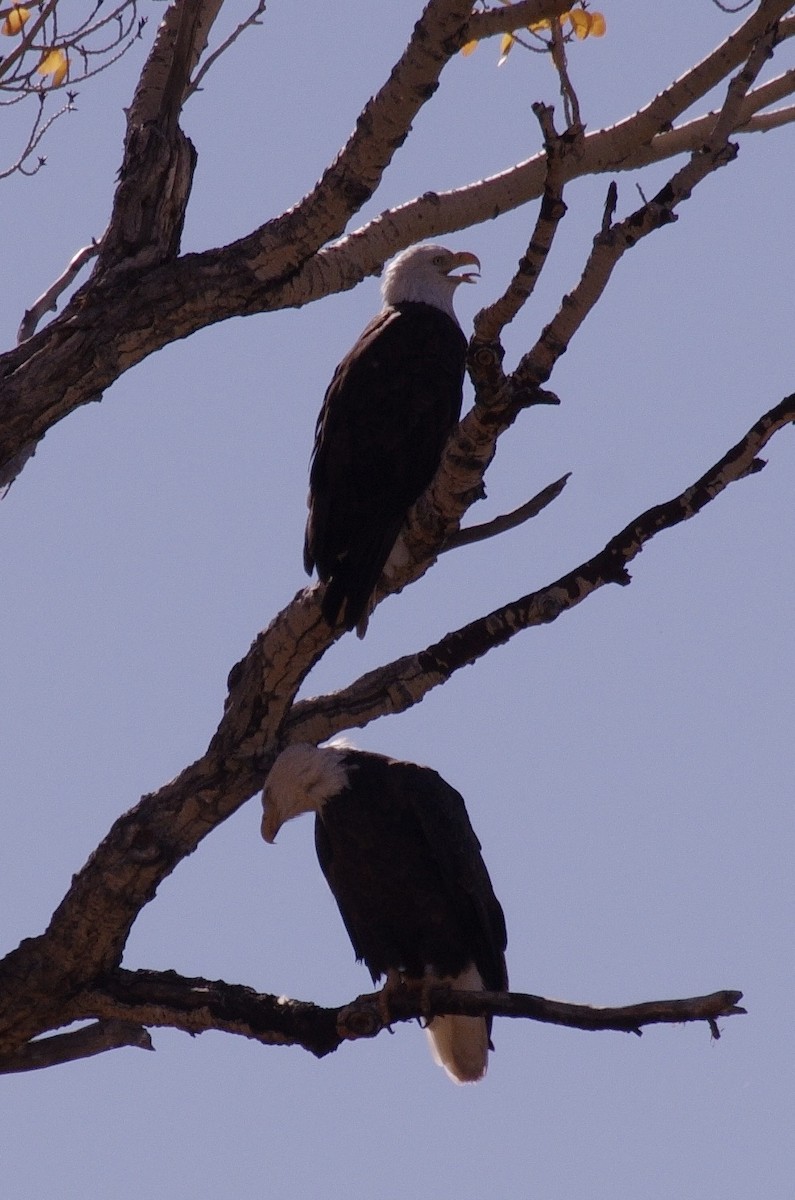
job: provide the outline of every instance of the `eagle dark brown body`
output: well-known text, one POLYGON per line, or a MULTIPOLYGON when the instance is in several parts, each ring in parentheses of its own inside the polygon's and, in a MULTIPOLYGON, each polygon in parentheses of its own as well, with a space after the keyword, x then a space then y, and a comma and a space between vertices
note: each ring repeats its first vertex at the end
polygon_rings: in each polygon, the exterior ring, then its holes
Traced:
POLYGON ((455 267, 478 264, 472 253, 454 253, 437 246, 415 246, 398 256, 386 270, 383 292, 385 304, 334 372, 318 418, 310 474, 309 508, 304 547, 304 564, 308 574, 316 567, 319 579, 327 584, 321 609, 328 624, 365 630, 374 591, 408 511, 431 482, 439 466, 444 446, 460 417, 467 341, 453 313, 452 301, 456 287, 473 276, 449 274, 455 267))
MULTIPOLYGON (((262 835, 271 843, 283 823, 303 812, 315 812, 315 840, 319 863, 334 896, 356 954, 366 964, 374 981, 399 972, 411 980, 444 980, 465 991, 507 989, 505 920, 481 855, 481 848, 460 794, 430 768, 347 747, 318 748, 299 743, 282 752, 265 783, 262 835)), ((436 1017, 427 1026, 434 1057, 457 1082, 481 1079, 487 1067, 491 1021, 485 1017, 436 1017)))

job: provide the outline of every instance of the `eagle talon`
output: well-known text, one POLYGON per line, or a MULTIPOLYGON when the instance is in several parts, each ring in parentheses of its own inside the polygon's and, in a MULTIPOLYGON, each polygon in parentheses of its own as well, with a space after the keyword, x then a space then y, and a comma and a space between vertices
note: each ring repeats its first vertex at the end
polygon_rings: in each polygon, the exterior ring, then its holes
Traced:
POLYGON ((386 981, 376 996, 376 1006, 384 1028, 388 1029, 390 1033, 394 1032, 392 1027, 393 1021, 390 1002, 393 995, 403 987, 405 982, 401 971, 390 967, 387 971, 386 981))
POLYGON ((451 989, 450 985, 432 976, 426 976, 422 982, 421 996, 422 1018, 425 1023, 423 1027, 428 1028, 434 1018, 434 1014, 431 1011, 431 999, 434 994, 438 994, 440 998, 450 993, 451 989))

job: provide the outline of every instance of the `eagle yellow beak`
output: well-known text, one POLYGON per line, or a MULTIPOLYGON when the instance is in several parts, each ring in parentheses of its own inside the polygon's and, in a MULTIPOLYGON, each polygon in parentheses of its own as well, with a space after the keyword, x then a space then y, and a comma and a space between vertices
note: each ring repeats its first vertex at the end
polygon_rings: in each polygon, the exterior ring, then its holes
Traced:
POLYGON ((446 274, 450 277, 450 272, 460 267, 467 266, 473 266, 477 268, 475 271, 465 272, 457 276, 451 276, 458 282, 475 283, 480 274, 481 265, 477 256, 470 252, 459 252, 451 255, 451 265, 446 274))

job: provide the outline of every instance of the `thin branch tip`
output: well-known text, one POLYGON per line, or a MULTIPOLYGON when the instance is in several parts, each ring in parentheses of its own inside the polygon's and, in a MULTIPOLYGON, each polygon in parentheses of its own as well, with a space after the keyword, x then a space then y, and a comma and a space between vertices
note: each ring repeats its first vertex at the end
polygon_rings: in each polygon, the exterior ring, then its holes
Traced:
POLYGON ((549 999, 541 996, 516 992, 459 992, 444 984, 421 993, 410 983, 390 990, 387 1007, 382 992, 363 995, 337 1010, 337 1026, 341 1036, 348 1040, 373 1037, 392 1024, 431 1016, 456 1015, 504 1017, 531 1020, 586 1031, 603 1031, 624 1032, 642 1036, 643 1026, 704 1021, 712 1030, 718 1017, 724 1017, 741 1012, 730 1001, 737 993, 723 991, 686 999, 655 1001, 617 1007, 599 1007, 549 999))
POLYGON ((511 512, 501 515, 487 522, 463 528, 450 535, 440 549, 440 553, 466 545, 485 540, 518 527, 537 515, 560 495, 572 473, 568 472, 563 476, 543 489, 533 497, 511 512))

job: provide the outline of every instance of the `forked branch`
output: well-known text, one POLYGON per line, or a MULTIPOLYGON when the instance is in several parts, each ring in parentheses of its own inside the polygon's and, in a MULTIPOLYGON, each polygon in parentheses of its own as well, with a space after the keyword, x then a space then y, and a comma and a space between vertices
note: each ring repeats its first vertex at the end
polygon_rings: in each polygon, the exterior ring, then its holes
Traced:
POLYGON ((795 421, 795 394, 791 394, 757 421, 743 438, 690 487, 668 501, 645 511, 633 520, 598 553, 551 584, 511 602, 446 635, 436 643, 365 674, 344 690, 295 703, 286 724, 286 741, 308 741, 316 743, 348 728, 363 727, 378 717, 407 710, 464 666, 471 664, 497 646, 503 645, 523 630, 551 622, 586 599, 593 592, 609 584, 627 585, 632 580, 626 567, 656 534, 696 515, 732 483, 758 472, 766 464, 757 456, 776 432, 795 421))
MULTIPOLYGON (((707 138, 657 194, 623 220, 615 223, 616 187, 611 183, 601 224, 579 281, 563 298, 557 312, 509 376, 503 370, 503 348, 498 336, 503 324, 517 313, 532 290, 532 277, 545 260, 557 222, 545 219, 543 202, 531 244, 510 287, 497 304, 479 314, 468 360, 476 392, 476 403, 450 441, 433 485, 408 514, 404 564, 389 582, 388 591, 396 591, 424 573, 443 545, 454 533, 464 512, 482 493, 484 476, 495 454, 498 440, 525 408, 541 403, 558 402, 541 388, 599 300, 622 256, 648 235, 677 219, 677 209, 704 179, 734 158, 738 148, 728 140, 749 90, 770 53, 779 33, 775 21, 764 27, 747 60, 728 85, 724 103, 707 138)), ((554 135, 549 110, 537 109, 547 140, 547 179, 551 197, 559 208, 562 203, 562 169, 568 160, 564 140, 554 135)), ((582 143, 575 129, 574 146, 582 143)))

